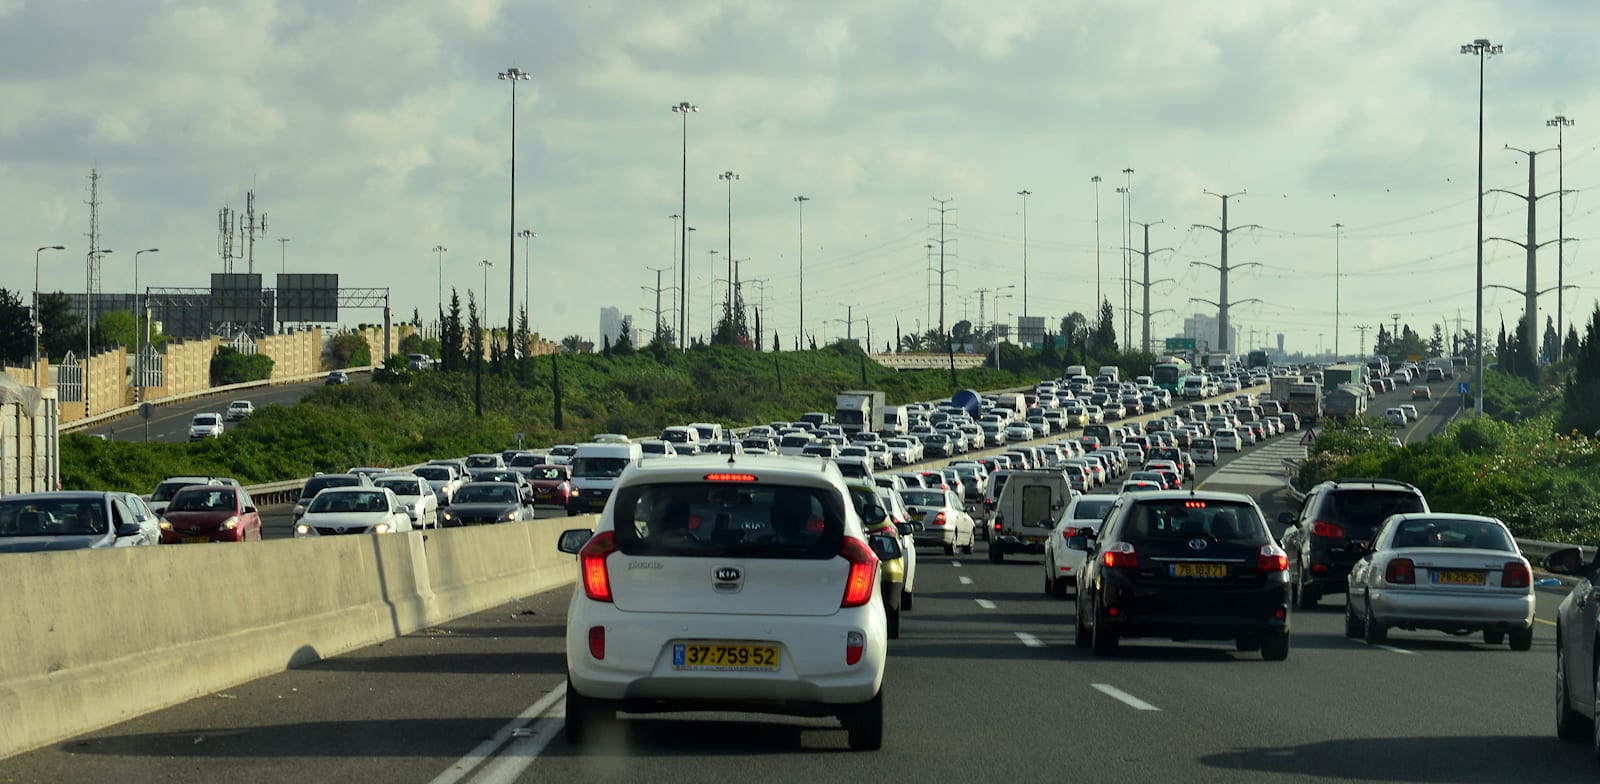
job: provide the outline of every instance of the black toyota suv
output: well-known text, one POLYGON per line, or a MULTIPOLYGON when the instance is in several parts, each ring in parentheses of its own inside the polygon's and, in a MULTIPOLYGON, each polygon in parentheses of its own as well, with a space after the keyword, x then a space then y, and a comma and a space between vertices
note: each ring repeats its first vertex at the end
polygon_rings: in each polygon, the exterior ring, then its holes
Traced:
POLYGON ((1323 482, 1310 490, 1299 513, 1282 512, 1278 521, 1288 526, 1281 539, 1289 560, 1289 575, 1297 607, 1307 610, 1314 609, 1323 595, 1347 591, 1349 570, 1370 544, 1379 525, 1391 515, 1430 511, 1423 493, 1412 485, 1396 480, 1376 478, 1341 478, 1323 482))

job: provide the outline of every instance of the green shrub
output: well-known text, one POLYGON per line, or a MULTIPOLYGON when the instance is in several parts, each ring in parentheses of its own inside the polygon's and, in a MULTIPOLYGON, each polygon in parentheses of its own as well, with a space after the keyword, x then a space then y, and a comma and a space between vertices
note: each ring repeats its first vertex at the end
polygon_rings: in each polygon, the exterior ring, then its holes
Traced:
POLYGON ((244 355, 230 346, 221 346, 211 359, 209 373, 212 387, 270 379, 275 360, 265 354, 244 355))

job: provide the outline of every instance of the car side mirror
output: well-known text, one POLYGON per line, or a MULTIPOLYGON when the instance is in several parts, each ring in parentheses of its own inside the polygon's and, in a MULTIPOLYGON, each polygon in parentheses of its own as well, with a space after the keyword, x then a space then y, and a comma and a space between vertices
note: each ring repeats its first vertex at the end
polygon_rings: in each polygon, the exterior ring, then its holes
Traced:
POLYGON ((1360 556, 1365 556, 1371 553, 1372 549, 1371 545, 1365 542, 1351 542, 1347 548, 1348 552, 1360 556))
POLYGON ((1287 525, 1294 525, 1296 521, 1296 517, 1292 512, 1286 511, 1281 511, 1278 516, 1278 522, 1287 525))
POLYGON ((253 506, 246 506, 243 510, 245 514, 254 514, 258 513, 257 507, 253 506))
POLYGON ((877 505, 869 504, 862 507, 860 515, 868 521, 876 521, 881 520, 887 516, 887 511, 882 507, 877 505))
POLYGON ((873 535, 868 538, 869 547, 882 562, 903 557, 903 550, 898 538, 885 535, 873 535))
POLYGON ((1584 566, 1582 552, 1578 547, 1570 547, 1557 550, 1544 557, 1541 562, 1542 568, 1554 574, 1576 576, 1584 573, 1584 566))
POLYGON ((1087 535, 1076 535, 1066 538, 1066 547, 1071 550, 1080 551, 1088 553, 1093 551, 1093 542, 1087 535))
POLYGON ((569 529, 562 533, 558 541, 558 551, 569 554, 577 554, 593 535, 592 531, 588 529, 569 529))
POLYGON ((117 526, 115 534, 119 538, 134 536, 138 535, 143 532, 139 525, 135 523, 126 523, 121 525, 117 526))

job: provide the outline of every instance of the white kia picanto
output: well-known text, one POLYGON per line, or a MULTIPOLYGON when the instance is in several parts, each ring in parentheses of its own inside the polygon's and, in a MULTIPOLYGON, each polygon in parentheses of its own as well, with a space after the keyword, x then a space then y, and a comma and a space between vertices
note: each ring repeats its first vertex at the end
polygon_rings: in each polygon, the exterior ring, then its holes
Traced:
POLYGON ((575 745, 615 720, 617 712, 734 711, 840 718, 853 750, 881 748, 887 625, 877 577, 880 558, 899 557, 897 539, 865 535, 840 473, 830 461, 780 456, 716 456, 663 459, 645 458, 623 472, 595 530, 564 531, 559 549, 578 556, 579 581, 569 609, 566 644, 568 671, 565 735, 575 745))

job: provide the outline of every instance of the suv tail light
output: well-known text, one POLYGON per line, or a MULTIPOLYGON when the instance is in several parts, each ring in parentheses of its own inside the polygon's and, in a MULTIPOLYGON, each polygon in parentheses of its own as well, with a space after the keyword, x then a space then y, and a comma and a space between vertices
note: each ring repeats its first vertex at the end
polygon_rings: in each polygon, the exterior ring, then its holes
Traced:
POLYGON ((609 603, 613 601, 606 559, 612 553, 618 550, 613 532, 607 531, 593 536, 579 552, 579 557, 584 590, 587 597, 592 600, 609 603))
POLYGON ((1510 588, 1525 588, 1531 585, 1531 573, 1526 565, 1519 561, 1517 562, 1508 562, 1503 566, 1501 587, 1510 588))
POLYGON ((1063 539, 1065 540, 1073 537, 1079 535, 1081 529, 1069 526, 1063 529, 1063 539))
POLYGON ((1126 542, 1120 542, 1109 545, 1101 557, 1103 565, 1107 568, 1137 569, 1139 565, 1137 554, 1133 545, 1126 542))
POLYGON ((1262 572, 1274 572, 1287 571, 1287 555, 1282 549, 1275 545, 1270 544, 1261 546, 1258 554, 1257 569, 1262 572))
POLYGON ((1385 572, 1385 580, 1392 584, 1415 584, 1416 579, 1415 570, 1415 565, 1412 559, 1406 558, 1396 558, 1387 565, 1385 572))
POLYGON ((839 554, 849 562, 850 566, 845 589, 841 603, 842 609, 861 606, 869 602, 876 587, 876 571, 879 560, 862 540, 852 537, 846 537, 843 542, 839 554))
POLYGON ((1314 521, 1311 526, 1311 535, 1330 538, 1345 538, 1345 533, 1340 525, 1323 521, 1314 521))

